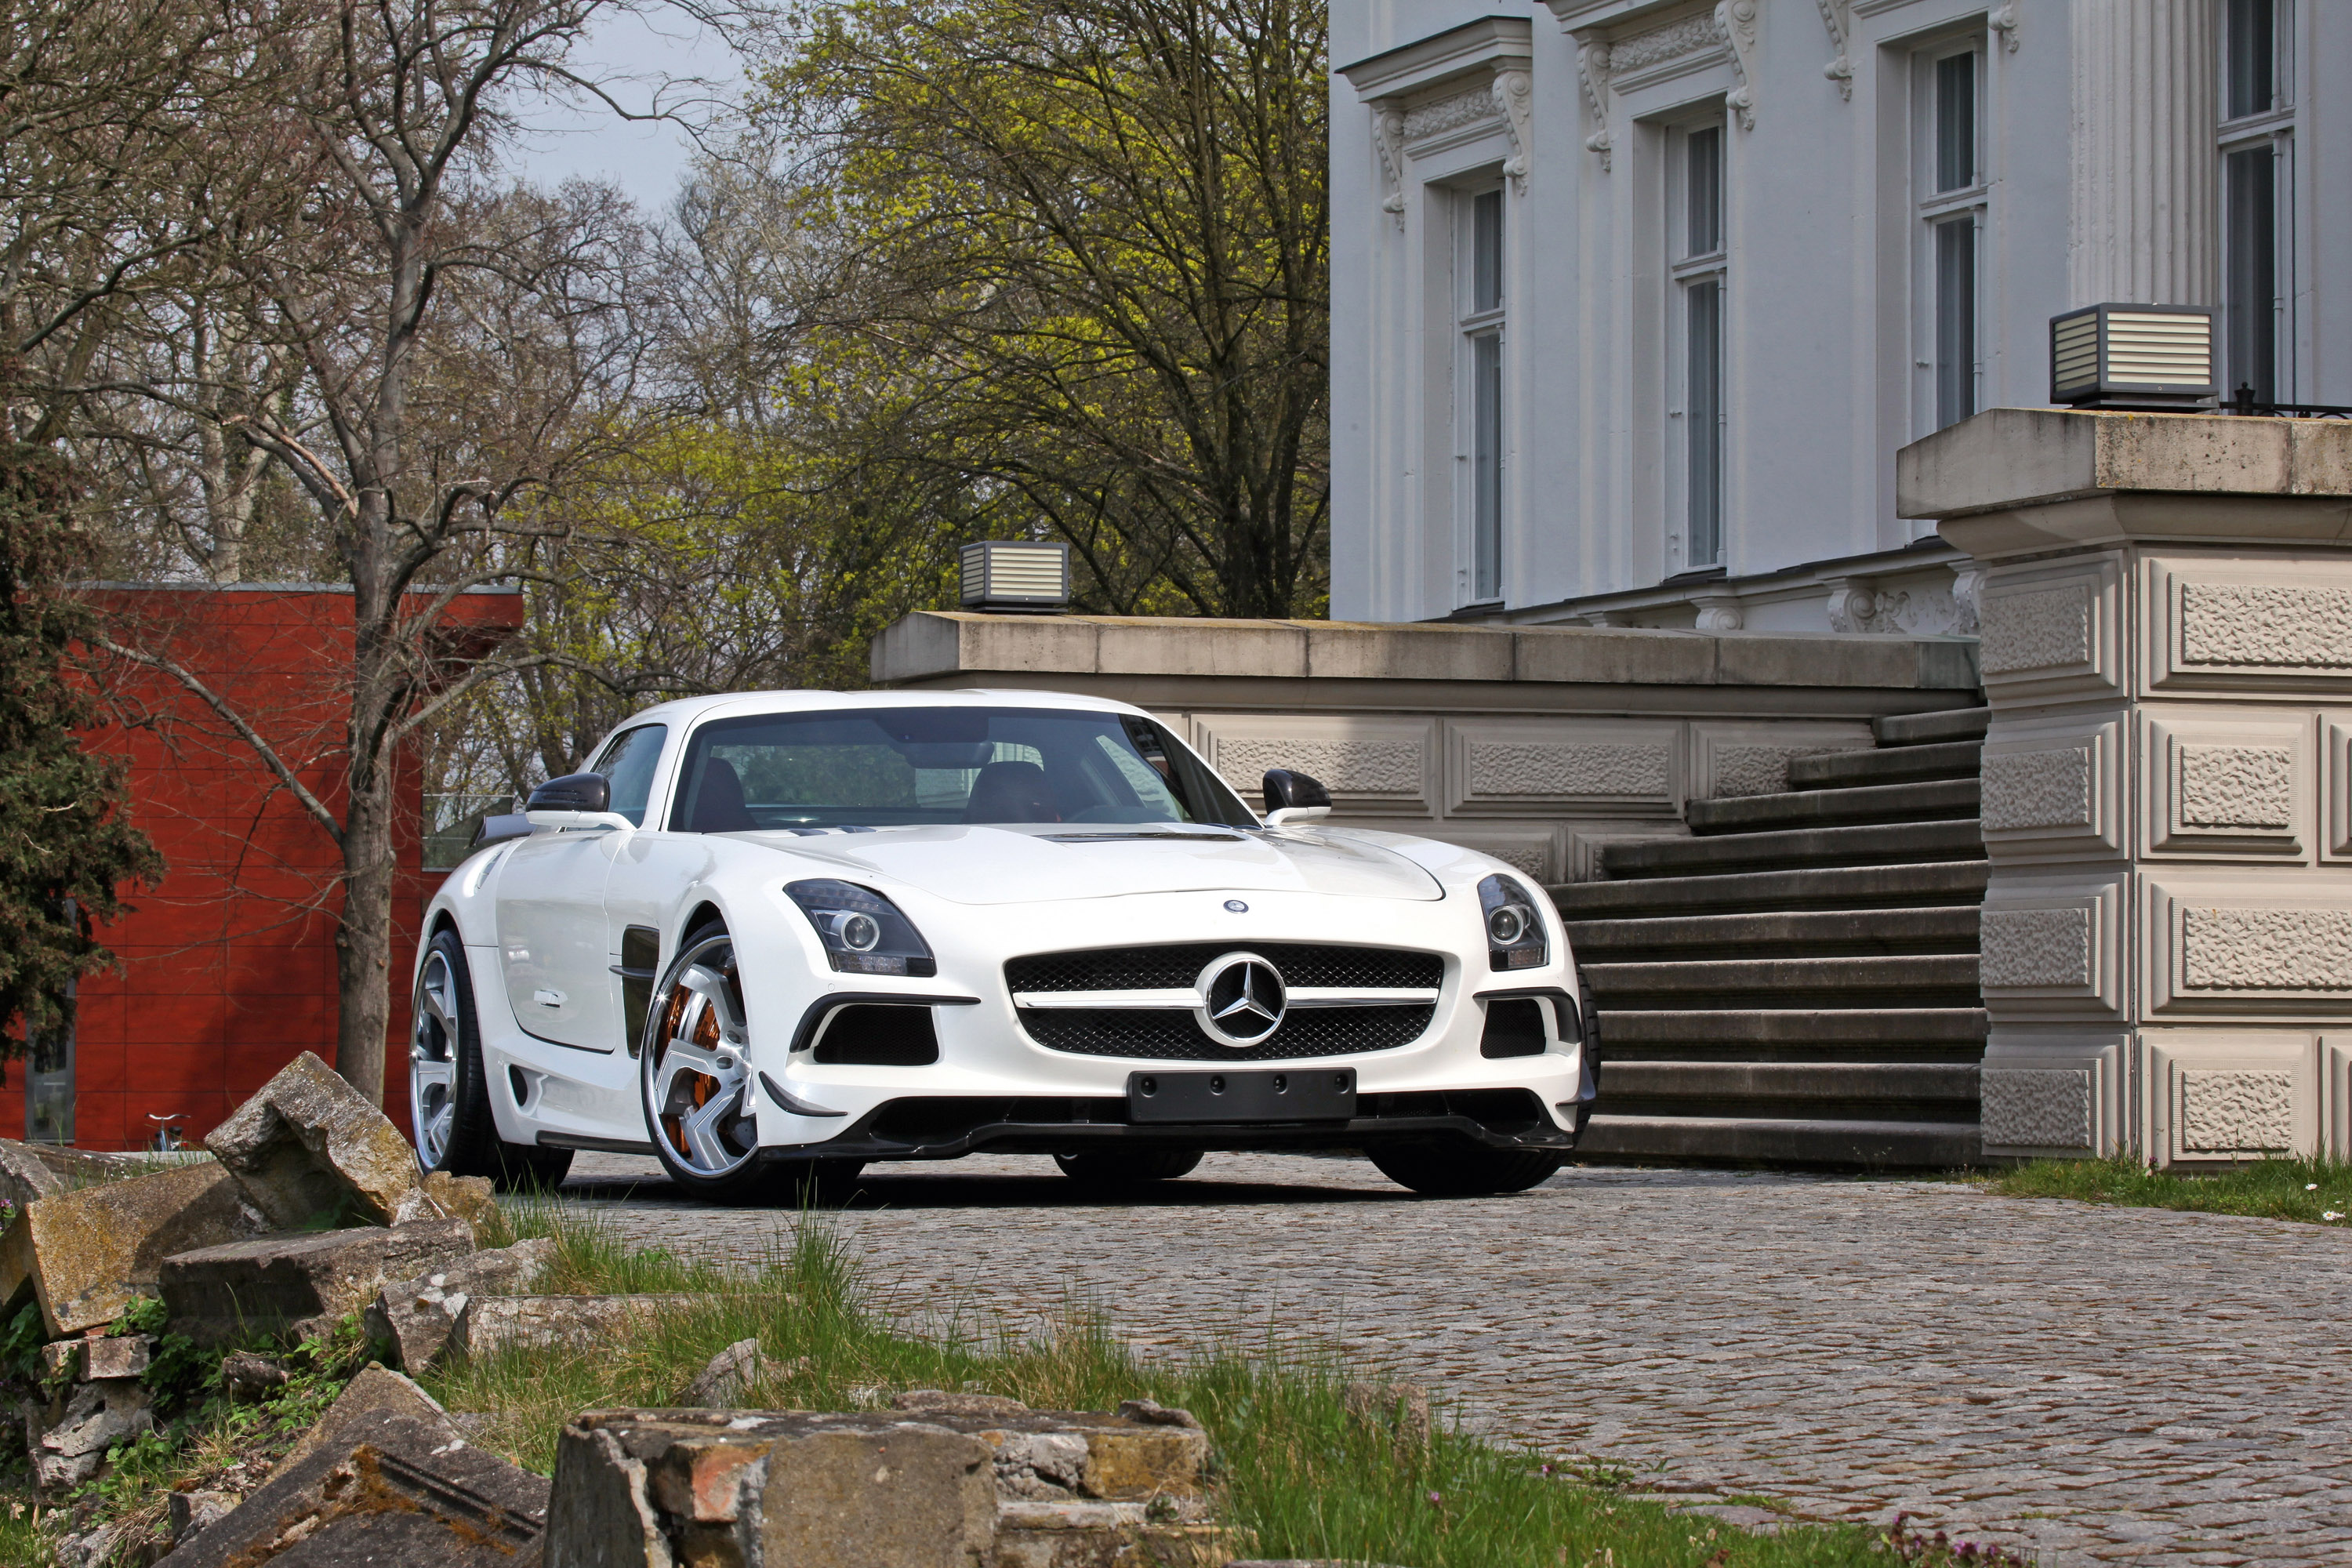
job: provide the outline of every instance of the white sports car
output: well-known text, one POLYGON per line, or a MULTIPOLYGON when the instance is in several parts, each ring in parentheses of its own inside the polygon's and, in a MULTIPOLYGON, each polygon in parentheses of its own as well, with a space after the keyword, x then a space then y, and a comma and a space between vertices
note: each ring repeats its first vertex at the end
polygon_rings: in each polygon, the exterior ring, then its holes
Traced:
POLYGON ((587 771, 541 785, 522 816, 497 819, 429 904, 415 980, 411 1122, 425 1167, 538 1183, 561 1178, 576 1149, 653 1153, 685 1190, 722 1202, 845 1184, 870 1161, 952 1158, 978 1151, 1052 1154, 1073 1179, 1110 1186, 1181 1176, 1208 1150, 1359 1149, 1402 1185, 1432 1194, 1516 1191, 1545 1179, 1572 1149, 1595 1089, 1581 991, 1561 925, 1548 901, 1507 864, 1443 842, 1322 825, 1329 796, 1304 774, 1269 772, 1263 820, 1169 730, 1136 707, 1066 694, 754 692, 667 703, 637 714, 604 742, 587 771))

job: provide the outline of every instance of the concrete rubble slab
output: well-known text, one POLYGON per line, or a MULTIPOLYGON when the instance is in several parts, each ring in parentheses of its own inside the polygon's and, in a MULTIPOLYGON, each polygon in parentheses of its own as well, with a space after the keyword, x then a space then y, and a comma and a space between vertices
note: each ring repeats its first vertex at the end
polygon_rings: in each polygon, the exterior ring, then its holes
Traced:
POLYGON ((456 1176, 441 1170, 425 1173, 421 1184, 423 1192, 445 1213, 467 1219, 475 1225, 478 1236, 486 1233, 499 1218, 494 1188, 488 1178, 475 1176, 456 1176))
POLYGON ((215 1523, 234 1510, 239 1500, 234 1493, 215 1489, 201 1489, 194 1491, 174 1491, 169 1494, 167 1504, 171 1544, 175 1547, 184 1543, 198 1531, 215 1523))
POLYGON ((470 1301, 484 1296, 528 1293, 539 1283, 552 1260, 556 1246, 551 1238, 532 1238, 509 1247, 476 1253, 427 1274, 383 1287, 363 1314, 364 1330, 372 1342, 392 1347, 399 1365, 412 1373, 431 1368, 449 1352, 457 1325, 470 1301))
POLYGON ((166 1257, 256 1236, 270 1228, 265 1216, 247 1201, 243 1190, 220 1165, 208 1162, 37 1198, 22 1209, 0 1240, 0 1305, 12 1305, 27 1286, 37 1295, 49 1337, 57 1338, 106 1324, 121 1315, 136 1294, 154 1291, 166 1257))
POLYGON ((560 1442, 548 1560, 642 1568, 658 1561, 657 1542, 745 1565, 860 1568, 1092 1568, 1224 1564, 1232 1555, 1230 1532, 1206 1521, 1208 1437, 1186 1414, 1138 1403, 1133 1415, 1033 1411, 1003 1397, 920 1391, 900 1398, 914 1408, 870 1413, 623 1411, 588 1413, 575 1419, 560 1442))
POLYGON ((446 1218, 390 1227, 369 1226, 324 1232, 284 1233, 182 1253, 164 1260, 157 1284, 174 1330, 202 1343, 221 1343, 248 1331, 297 1340, 369 1303, 388 1279, 406 1279, 454 1263, 473 1251, 473 1228, 463 1219, 446 1218))
POLYGON ((25 1410, 25 1436, 36 1483, 44 1492, 59 1493, 89 1479, 99 1472, 111 1446, 154 1428, 152 1398, 137 1378, 79 1382, 43 1405, 28 1404, 25 1410))
POLYGON ((34 1199, 135 1176, 153 1173, 169 1164, 193 1163, 181 1153, 91 1152, 66 1146, 0 1139, 0 1201, 19 1208, 34 1199))
POLYGON ((142 1334, 88 1339, 82 1342, 79 1376, 90 1380, 138 1378, 149 1369, 157 1336, 142 1334))
POLYGON ((338 1076, 316 1054, 303 1051, 208 1135, 204 1142, 277 1229, 295 1229, 328 1215, 383 1226, 438 1215, 440 1206, 424 1194, 413 1149, 386 1115, 338 1076))
POLYGON ((679 1394, 677 1403, 683 1407, 706 1408, 733 1408, 740 1405, 745 1390, 760 1376, 764 1363, 756 1336, 738 1342, 717 1352, 679 1394))
POLYGON ((278 1461, 279 1468, 289 1466, 320 1447, 334 1442, 360 1418, 381 1414, 423 1420, 448 1419, 449 1413, 410 1377, 373 1363, 355 1375, 334 1402, 278 1461))
POLYGON ((476 1360, 510 1347, 539 1349, 578 1346, 625 1334, 662 1314, 695 1305, 708 1298, 681 1294, 604 1295, 470 1296, 457 1320, 448 1342, 450 1350, 476 1360))
POLYGON ((217 1568, 267 1561, 276 1568, 339 1568, 362 1562, 374 1568, 538 1568, 549 1483, 467 1441, 445 1417, 373 1410, 345 1422, 334 1437, 281 1463, 262 1486, 238 1507, 196 1532, 161 1560, 172 1568, 217 1568))

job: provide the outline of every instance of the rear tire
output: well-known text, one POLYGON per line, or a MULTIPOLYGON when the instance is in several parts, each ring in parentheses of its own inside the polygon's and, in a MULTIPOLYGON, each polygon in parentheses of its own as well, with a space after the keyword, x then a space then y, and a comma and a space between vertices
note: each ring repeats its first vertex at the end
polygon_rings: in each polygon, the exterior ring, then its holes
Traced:
POLYGON ((573 1152, 511 1143, 499 1137, 488 1089, 469 968, 463 942, 455 930, 445 928, 429 942, 414 998, 410 1078, 411 1123, 421 1171, 488 1177, 500 1192, 546 1188, 559 1184, 568 1173, 573 1152))
POLYGON ((1063 1174, 1086 1186, 1108 1189, 1136 1187, 1182 1177, 1197 1168, 1203 1157, 1201 1150, 1134 1148, 1096 1151, 1054 1156, 1063 1174))
POLYGON ((1568 1157, 1564 1152, 1493 1150, 1464 1141, 1430 1141, 1385 1143, 1367 1149, 1368 1157, 1388 1178, 1418 1194, 1430 1196, 1479 1196, 1520 1192, 1539 1184, 1562 1168, 1568 1157))

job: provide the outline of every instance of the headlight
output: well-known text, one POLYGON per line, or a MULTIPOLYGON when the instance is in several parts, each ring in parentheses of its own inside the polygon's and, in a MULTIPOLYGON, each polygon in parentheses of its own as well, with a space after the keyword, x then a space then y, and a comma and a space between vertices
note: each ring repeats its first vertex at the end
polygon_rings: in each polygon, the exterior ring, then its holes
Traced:
POLYGON ((1497 874, 1483 879, 1478 889, 1488 939, 1490 965, 1495 972, 1539 967, 1548 962, 1548 946, 1543 925, 1530 896, 1517 882, 1497 874))
POLYGON ((887 898, 865 887, 832 879, 811 879, 788 884, 784 889, 807 916, 817 931, 834 971, 857 973, 927 977, 937 974, 936 958, 916 928, 887 898))

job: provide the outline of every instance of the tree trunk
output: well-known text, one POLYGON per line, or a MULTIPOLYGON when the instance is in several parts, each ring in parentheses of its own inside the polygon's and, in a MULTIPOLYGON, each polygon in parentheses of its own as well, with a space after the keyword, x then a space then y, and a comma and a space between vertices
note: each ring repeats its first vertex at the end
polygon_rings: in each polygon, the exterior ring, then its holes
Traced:
POLYGON ((382 1103, 385 1087, 386 1041, 389 1021, 389 965, 394 945, 393 901, 396 868, 392 782, 397 773, 385 758, 372 767, 363 762, 353 770, 344 831, 344 902, 337 937, 339 1020, 336 1068, 339 1074, 373 1102, 382 1103))

